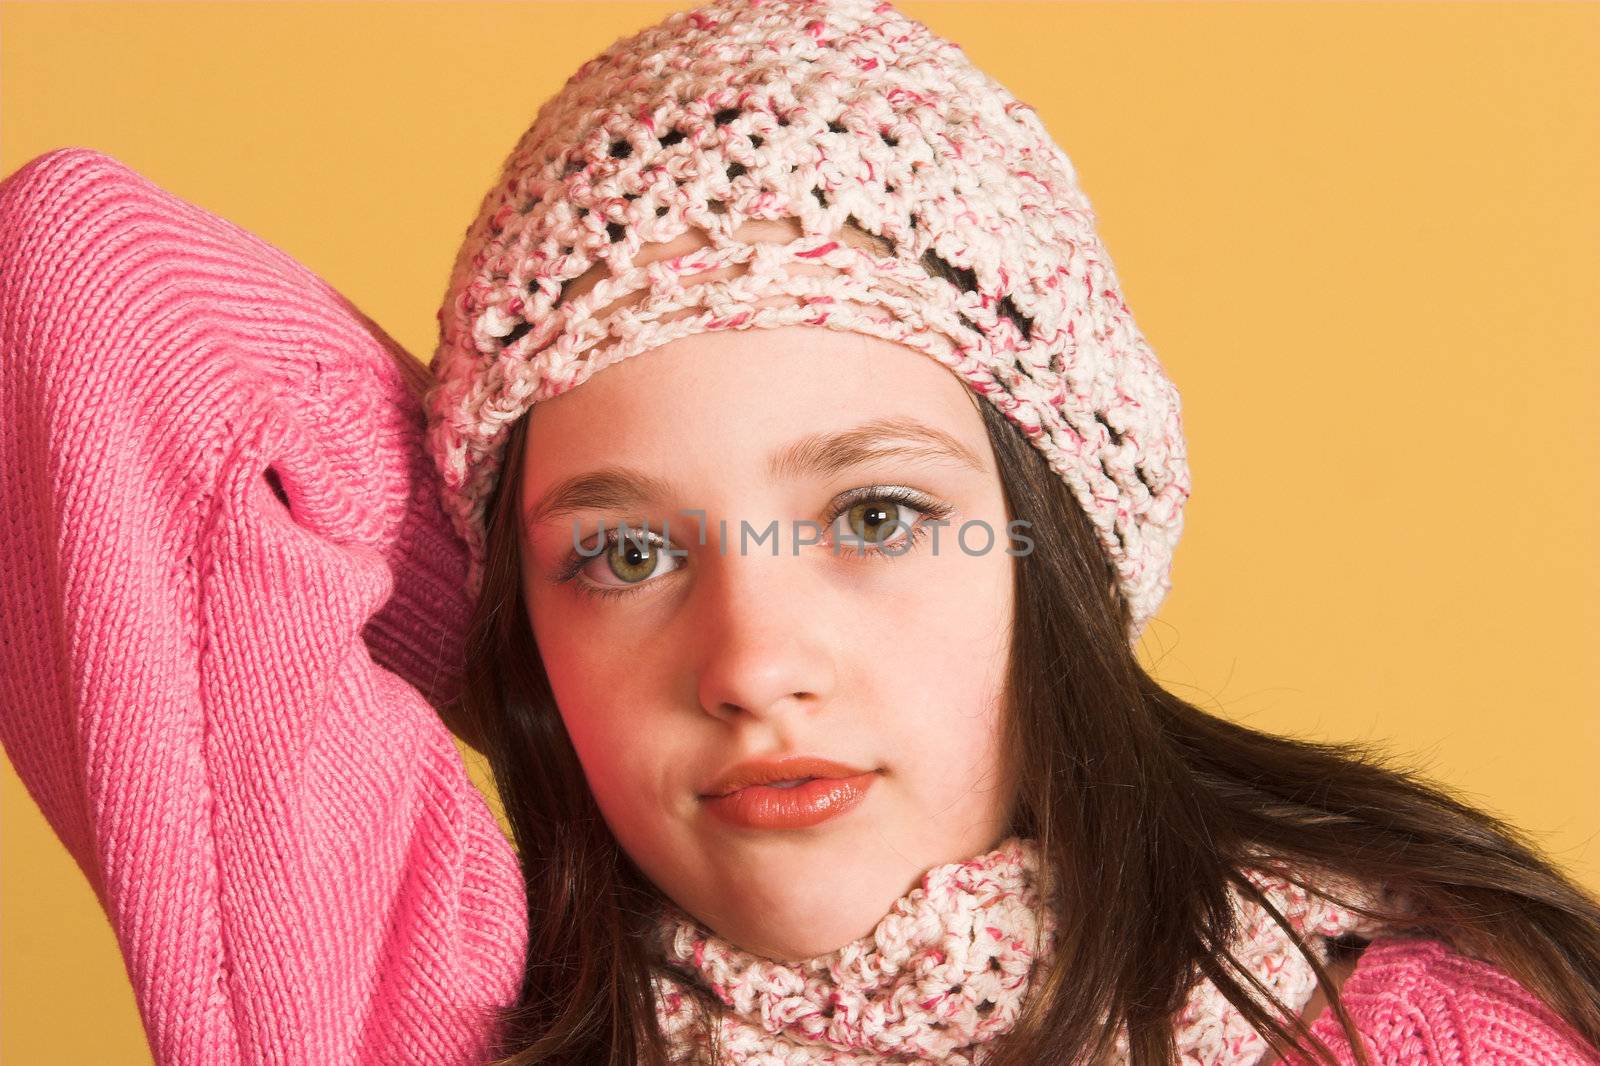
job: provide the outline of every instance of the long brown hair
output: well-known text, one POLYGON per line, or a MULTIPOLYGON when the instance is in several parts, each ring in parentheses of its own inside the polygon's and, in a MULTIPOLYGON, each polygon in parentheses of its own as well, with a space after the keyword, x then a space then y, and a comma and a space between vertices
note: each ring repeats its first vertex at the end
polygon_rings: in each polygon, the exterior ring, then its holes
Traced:
MULTIPOLYGON (((980 404, 1012 517, 1025 521, 1035 548, 1017 558, 1007 728, 1020 785, 1013 830, 1038 841, 1059 893, 1056 962, 1032 988, 1014 1029, 988 1047, 988 1066, 1079 1064, 1108 1059, 1119 1027, 1126 1026, 1131 1066, 1164 1066, 1175 1058, 1173 1019, 1198 978, 1209 978, 1280 1056, 1295 1050, 1333 1064, 1333 1054, 1228 953, 1236 929, 1229 886, 1272 913, 1308 958, 1360 1062, 1369 1060, 1326 968, 1240 870, 1249 865, 1306 883, 1307 868, 1391 888, 1407 906, 1384 911, 1338 902, 1498 964, 1545 1002, 1588 1042, 1600 1047, 1600 902, 1550 863, 1523 833, 1363 745, 1285 738, 1223 720, 1164 690, 1141 666, 1125 637, 1128 613, 1086 514, 1034 446, 990 404, 980 404)), ((513 429, 489 517, 485 582, 468 637, 468 671, 457 712, 487 757, 519 852, 528 898, 528 950, 520 995, 502 1014, 496 1066, 666 1066, 645 943, 663 896, 622 851, 601 817, 559 713, 533 637, 521 588, 517 522, 526 416, 513 429)), ((934 258, 928 269, 959 286, 966 280, 934 258)))

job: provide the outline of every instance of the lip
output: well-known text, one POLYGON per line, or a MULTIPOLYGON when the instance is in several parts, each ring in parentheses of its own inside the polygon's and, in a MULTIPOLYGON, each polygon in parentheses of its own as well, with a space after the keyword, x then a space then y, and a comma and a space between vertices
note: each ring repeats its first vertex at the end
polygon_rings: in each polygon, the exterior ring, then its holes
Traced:
POLYGON ((787 789, 759 784, 748 785, 725 795, 703 797, 709 813, 736 827, 754 829, 800 829, 818 825, 840 816, 859 805, 879 775, 875 769, 847 777, 818 777, 787 789))
MULTIPOLYGON (((753 759, 737 764, 722 774, 701 792, 701 798, 709 800, 726 797, 750 786, 764 786, 773 782, 810 778, 839 780, 853 778, 874 772, 818 756, 798 754, 772 758, 753 759)), ((779 793, 793 790, 773 789, 779 793)))

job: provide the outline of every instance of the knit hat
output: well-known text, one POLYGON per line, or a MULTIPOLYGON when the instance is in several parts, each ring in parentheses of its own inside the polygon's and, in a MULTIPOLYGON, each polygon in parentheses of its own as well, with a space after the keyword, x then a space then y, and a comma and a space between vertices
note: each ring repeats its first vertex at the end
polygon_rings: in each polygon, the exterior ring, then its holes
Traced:
POLYGON ((1130 315, 1073 165, 1030 107, 972 64, 961 48, 879 0, 713 0, 618 41, 582 65, 539 111, 484 197, 457 256, 443 306, 428 407, 428 447, 440 470, 444 508, 469 547, 469 595, 481 590, 487 515, 510 428, 533 404, 576 387, 602 368, 693 333, 801 324, 853 331, 901 343, 940 361, 1023 430, 1069 487, 1091 520, 1131 610, 1130 641, 1135 641, 1169 589, 1171 561, 1190 487, 1177 393, 1130 315), (697 233, 701 248, 665 257, 659 245, 697 233), (600 276, 587 290, 564 299, 564 288, 595 267, 600 276), (779 239, 748 239, 749 231, 787 222, 779 239), (874 236, 873 242, 844 239, 851 226, 874 236))

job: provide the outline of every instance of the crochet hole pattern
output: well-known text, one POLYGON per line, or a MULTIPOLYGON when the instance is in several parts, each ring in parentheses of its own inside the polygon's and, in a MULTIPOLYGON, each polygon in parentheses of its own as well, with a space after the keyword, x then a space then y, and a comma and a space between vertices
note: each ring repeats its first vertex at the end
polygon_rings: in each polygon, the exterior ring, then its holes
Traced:
MULTIPOLYGON (((954 266, 930 248, 922 257, 922 264, 931 275, 941 277, 966 292, 979 292, 975 272, 969 268, 954 266)), ((997 300, 997 310, 1014 324, 1024 341, 1031 343, 1034 339, 1032 319, 1018 310, 1008 293, 997 300)), ((966 316, 961 314, 962 321, 975 331, 980 331, 980 327, 966 316)))
MULTIPOLYGON (((930 248, 922 257, 922 266, 931 276, 940 277, 964 292, 980 293, 975 271, 971 268, 955 265, 930 248)), ((1019 311, 1010 293, 1005 293, 996 300, 996 312, 1013 323, 1025 344, 1034 341, 1032 318, 1019 311)), ((852 214, 845 223, 858 233, 870 237, 879 247, 879 255, 894 256, 894 243, 881 235, 871 234, 852 214)), ((606 154, 612 159, 628 159, 633 155, 634 145, 624 137, 611 141, 606 154)), ((663 149, 689 140, 689 134, 675 125, 655 139, 663 149)), ((713 126, 726 127, 744 114, 739 107, 725 107, 712 114, 713 126)), ((628 231, 627 224, 615 220, 606 222, 607 237, 612 244, 624 240, 628 231)), ((532 325, 524 322, 499 339, 502 348, 509 347, 528 333, 532 325)), ((731 181, 749 174, 751 168, 736 159, 725 167, 725 175, 731 181)), ((878 139, 888 148, 897 148, 901 140, 886 128, 877 130, 878 139)), ((818 185, 809 190, 822 208, 829 208, 832 202, 825 189, 818 185)), ((730 208, 724 200, 715 198, 706 202, 707 209, 716 214, 726 214, 730 208)), ((833 118, 824 126, 830 134, 848 134, 849 128, 833 118)), ((958 313, 958 318, 967 329, 982 333, 982 327, 965 313, 958 313)), ((750 133, 747 140, 753 149, 760 149, 766 141, 759 133, 750 133)), ((585 165, 575 158, 568 164, 567 173, 575 173, 585 165)), ((671 210, 665 204, 654 208, 655 218, 665 217, 671 210)), ((788 116, 779 114, 773 117, 780 128, 790 125, 788 116)), ((578 218, 588 217, 589 207, 577 208, 578 218)), ((639 193, 627 192, 623 197, 630 202, 639 198, 639 193)), ((885 192, 893 194, 897 189, 893 183, 885 183, 885 192)), ((531 203, 520 206, 521 213, 526 214, 533 208, 531 203)), ((570 281, 563 285, 562 299, 566 299, 570 281)), ((908 220, 913 227, 918 223, 914 213, 908 220)), ((570 254, 573 249, 564 245, 562 254, 570 254)), ((799 163, 790 163, 790 172, 798 169, 799 163)))
POLYGON ((503 346, 508 346, 514 343, 532 329, 532 324, 525 321, 516 325, 506 336, 503 340, 503 346))
MULTIPOLYGON (((980 293, 975 270, 954 264, 930 248, 921 257, 920 264, 930 276, 941 278, 965 293, 980 293)), ((844 232, 859 239, 850 242, 858 245, 864 242, 881 257, 894 257, 897 247, 888 237, 870 232, 851 214, 845 219, 844 232)), ((1011 321, 1025 342, 1034 340, 1032 319, 1018 310, 1007 293, 996 301, 997 313, 1011 321)), ((584 275, 564 283, 557 305, 571 298, 571 292, 579 282, 604 276, 605 264, 597 264, 584 275)), ((626 298, 591 313, 595 319, 603 319, 616 310, 638 303, 643 297, 642 292, 630 300, 626 298)), ((525 320, 500 339, 501 348, 508 347, 520 340, 533 326, 525 320)), ((607 233, 612 243, 623 240, 628 230, 622 222, 607 222, 607 233)), ((749 173, 745 164, 733 162, 724 171, 730 180, 749 173)), ((719 198, 707 201, 708 209, 717 214, 726 214, 727 204, 719 198)), ((981 327, 964 313, 958 313, 959 320, 973 332, 982 332, 981 327)), ((821 206, 828 207, 830 202, 821 187, 813 187, 811 192, 821 206)), ((1121 444, 1121 436, 1097 412, 1096 417, 1111 433, 1114 444, 1121 444)), ((665 206, 655 208, 655 217, 663 217, 671 210, 665 206)), ((577 211, 579 217, 587 217, 588 207, 577 211)), ((709 247, 710 242, 702 231, 698 236, 709 247)), ((630 201, 638 198, 638 194, 626 194, 630 201)))
MULTIPOLYGON (((964 293, 982 294, 974 268, 953 263, 930 247, 922 254, 919 264, 929 276, 940 278, 964 293)), ((1009 292, 994 298, 996 314, 1012 322, 1023 344, 1034 343, 1034 321, 1017 307, 1009 292)), ((894 241, 881 234, 871 233, 852 213, 845 221, 845 231, 865 240, 877 255, 891 258, 898 253, 894 241)), ((605 274, 605 265, 597 262, 586 274, 562 283, 561 294, 549 310, 569 300, 576 283, 605 274)), ((498 339, 502 349, 512 346, 528 334, 534 325, 525 319, 498 339)), ((632 157, 635 148, 628 139, 619 138, 610 142, 605 155, 621 161, 632 157)), ((683 142, 691 136, 675 125, 655 139, 663 149, 683 142)), ((591 312, 592 319, 602 320, 615 311, 641 301, 642 293, 591 312)), ((718 109, 711 118, 715 127, 725 127, 745 113, 737 107, 718 109)), ((627 238, 629 226, 613 219, 604 224, 608 241, 615 244, 627 238)), ((724 173, 729 182, 750 174, 750 166, 735 159, 725 165, 724 173)), ((707 198, 704 205, 712 214, 727 215, 730 206, 721 198, 707 198)), ((888 148, 898 147, 901 140, 886 128, 878 129, 877 138, 888 148)), ((809 190, 824 210, 833 204, 825 189, 819 184, 809 190)), ((977 334, 985 330, 965 312, 955 312, 963 327, 977 334)), ((828 120, 825 128, 832 134, 849 134, 847 126, 836 120, 828 120)), ((758 149, 767 142, 758 132, 746 136, 751 148, 758 149)), ((581 159, 573 159, 566 166, 569 174, 585 168, 581 159)), ((655 218, 665 217, 672 210, 664 204, 654 207, 655 218)), ((909 228, 915 228, 922 221, 914 211, 906 217, 909 228)), ((587 218, 591 212, 587 204, 575 208, 577 218, 587 218)), ((639 192, 623 192, 623 199, 630 204, 640 198, 639 192)), ((773 117, 780 128, 790 125, 787 116, 779 114, 773 117)), ((564 256, 576 250, 569 243, 560 248, 564 256)), ((893 194, 898 187, 886 181, 884 191, 893 194)), ((520 204, 519 213, 528 214, 533 205, 520 204)), ((527 286, 530 294, 538 289, 535 281, 527 286)), ((701 242, 709 245, 703 230, 699 231, 701 242)), ((788 169, 793 172, 800 164, 791 162, 788 169)))
POLYGON ((1103 413, 1096 411, 1094 415, 1095 420, 1103 426, 1107 431, 1112 441, 1113 445, 1120 446, 1123 440, 1122 436, 1106 419, 1103 413))
MULTIPOLYGON (((895 256, 895 245, 889 238, 869 232, 852 215, 847 218, 838 236, 841 241, 870 251, 877 256, 887 258, 895 256)), ((563 304, 576 301, 610 273, 606 263, 596 263, 583 274, 564 283, 559 296, 550 308, 553 315, 563 304)), ((760 240, 789 241, 801 235, 798 219, 751 221, 744 225, 762 227, 760 240)), ((682 275, 679 280, 685 286, 701 282, 740 276, 750 272, 747 262, 725 267, 682 275)), ((588 317, 595 321, 604 321, 619 311, 635 306, 649 297, 646 291, 636 291, 588 312, 588 317)), ((532 328, 532 323, 523 320, 499 340, 502 348, 511 346, 532 328)), ((700 228, 692 227, 687 232, 699 248, 714 247, 710 235, 700 228)), ((635 262, 647 262, 662 254, 658 246, 645 245, 636 255, 635 262)), ((660 318, 659 322, 668 323, 700 312, 699 308, 684 308, 660 318)), ((726 210, 726 205, 719 200, 709 200, 707 209, 719 214, 726 210)), ((815 264, 796 269, 816 274, 827 269, 815 264)), ((658 207, 658 214, 667 209, 658 207)))

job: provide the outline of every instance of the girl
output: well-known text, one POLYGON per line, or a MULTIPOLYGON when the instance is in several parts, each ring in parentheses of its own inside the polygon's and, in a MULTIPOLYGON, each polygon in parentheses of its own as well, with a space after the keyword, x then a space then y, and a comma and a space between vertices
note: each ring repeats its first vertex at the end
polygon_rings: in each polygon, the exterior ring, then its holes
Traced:
POLYGON ((1590 1061, 1600 1028, 1600 908, 1500 824, 1355 750, 1291 742, 1222 722, 1164 692, 1139 668, 1131 647, 1164 594, 1189 484, 1176 393, 1132 322, 1071 165, 1032 112, 947 42, 882 3, 720 3, 672 17, 591 59, 541 111, 486 196, 456 260, 428 407, 447 509, 472 554, 468 585, 477 595, 463 710, 488 751, 528 884, 530 950, 502 1061, 741 1062, 1238 1062, 1321 1051, 1339 1061, 1429 1061, 1464 1042, 1478 1061, 1590 1061), (1527 1031, 1535 1012, 1570 1035, 1492 1051, 1478 1027, 1527 1031), (1453 1033, 1411 1018, 1472 1017, 1453 1033))
POLYGON ((1070 164, 1030 110, 927 29, 882 2, 721 2, 677 14, 586 63, 536 118, 468 228, 442 312, 436 381, 336 293, 277 250, 88 150, 37 158, 0 186, 0 320, 6 352, 0 495, 16 557, 4 584, 3 741, 18 771, 101 895, 124 949, 158 1062, 669 1063, 1600 1063, 1600 906, 1505 825, 1356 749, 1282 740, 1214 718, 1157 687, 1131 649, 1164 595, 1189 485, 1176 394, 1132 322, 1070 164), (514 854, 466 777, 436 711, 489 756, 515 839, 514 854))

